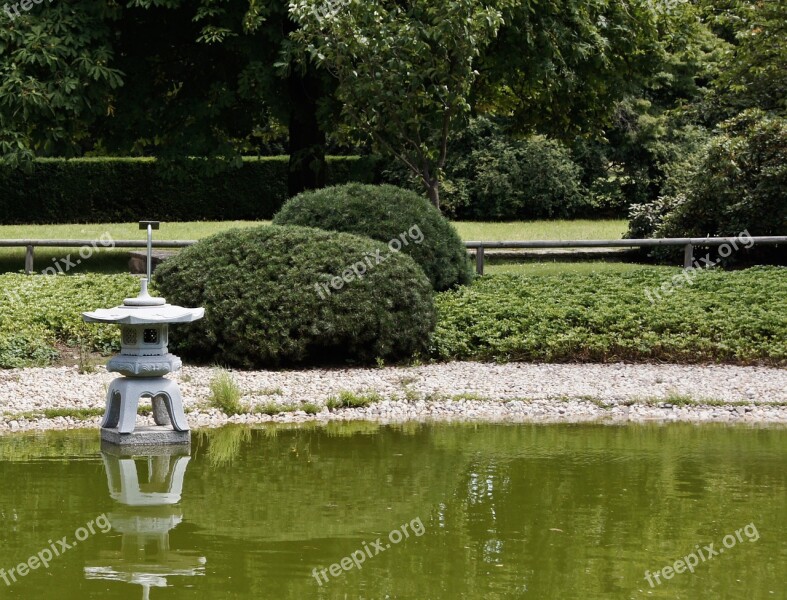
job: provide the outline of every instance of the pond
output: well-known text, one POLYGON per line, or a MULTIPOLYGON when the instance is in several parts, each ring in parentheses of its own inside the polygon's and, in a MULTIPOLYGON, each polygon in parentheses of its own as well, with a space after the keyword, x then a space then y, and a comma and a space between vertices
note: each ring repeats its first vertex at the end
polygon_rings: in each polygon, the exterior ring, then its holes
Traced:
POLYGON ((391 426, 352 422, 336 424, 195 431, 190 449, 129 457, 101 448, 96 430, 0 437, 0 597, 78 599, 283 598, 287 599, 476 598, 592 599, 599 598, 785 598, 787 565, 787 437, 782 427, 753 428, 683 424, 595 425, 410 424, 391 426))

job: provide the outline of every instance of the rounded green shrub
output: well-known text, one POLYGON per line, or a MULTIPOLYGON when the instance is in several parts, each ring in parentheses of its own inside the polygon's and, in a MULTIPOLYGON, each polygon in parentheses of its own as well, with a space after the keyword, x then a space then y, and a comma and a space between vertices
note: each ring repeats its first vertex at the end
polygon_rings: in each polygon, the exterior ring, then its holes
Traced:
POLYGON ((486 144, 471 153, 463 174, 475 199, 467 215, 472 219, 501 220, 574 218, 578 213, 587 209, 587 198, 581 184, 581 169, 572 161, 569 151, 558 143, 540 136, 535 136, 525 140, 509 140, 498 138, 487 140, 486 144))
POLYGON ((358 184, 347 184, 303 193, 287 201, 272 222, 278 225, 299 225, 362 235, 385 243, 393 250, 410 255, 422 268, 435 290, 441 291, 456 285, 469 283, 473 276, 467 253, 458 234, 449 221, 440 214, 439 210, 415 192, 389 185, 378 186, 358 184))
POLYGON ((225 232, 201 240, 158 267, 153 278, 158 290, 171 303, 205 307, 205 317, 191 325, 178 327, 173 339, 179 351, 193 358, 242 368, 346 361, 399 360, 425 351, 435 323, 433 292, 423 272, 411 258, 402 253, 391 253, 386 245, 360 236, 301 227, 266 226, 225 232))

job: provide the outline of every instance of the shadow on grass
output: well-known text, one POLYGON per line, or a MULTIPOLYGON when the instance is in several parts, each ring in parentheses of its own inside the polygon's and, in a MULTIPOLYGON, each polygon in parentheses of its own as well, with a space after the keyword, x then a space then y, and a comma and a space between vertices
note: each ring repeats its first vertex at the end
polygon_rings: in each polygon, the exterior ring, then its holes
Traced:
MULTIPOLYGON (((86 260, 80 257, 79 248, 41 247, 36 247, 34 251, 34 273, 41 274, 43 270, 53 268, 57 270, 59 266, 65 274, 94 273, 114 274, 129 273, 129 265, 130 251, 138 249, 101 249, 95 250, 91 249, 92 253, 86 260)), ((0 273, 19 272, 24 272, 26 248, 0 248, 0 273)), ((52 274, 51 269, 46 274, 52 274)))

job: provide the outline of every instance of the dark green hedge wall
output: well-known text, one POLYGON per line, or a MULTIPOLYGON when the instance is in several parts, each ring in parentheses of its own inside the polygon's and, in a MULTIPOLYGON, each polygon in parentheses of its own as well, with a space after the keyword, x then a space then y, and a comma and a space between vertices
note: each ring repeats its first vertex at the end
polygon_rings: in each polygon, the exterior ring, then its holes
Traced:
MULTIPOLYGON (((245 158, 240 168, 229 168, 217 174, 208 172, 205 163, 196 161, 179 167, 176 172, 153 159, 127 158, 42 159, 35 161, 30 172, 0 166, 0 224, 17 224, 108 222, 125 222, 148 218, 171 221, 257 219, 271 219, 287 198, 288 156, 245 158)), ((327 185, 336 185, 353 181, 369 183, 374 181, 376 170, 373 159, 361 157, 328 157, 327 185)))

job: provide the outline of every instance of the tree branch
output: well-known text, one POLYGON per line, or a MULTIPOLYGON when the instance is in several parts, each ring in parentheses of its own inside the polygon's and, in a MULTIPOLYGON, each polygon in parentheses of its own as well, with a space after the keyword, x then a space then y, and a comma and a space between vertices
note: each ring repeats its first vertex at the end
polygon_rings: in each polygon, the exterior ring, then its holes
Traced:
POLYGON ((448 138, 450 129, 450 125, 451 113, 450 109, 446 109, 443 115, 443 119, 441 135, 441 144, 440 155, 438 161, 438 169, 442 170, 445 164, 447 153, 448 138))

